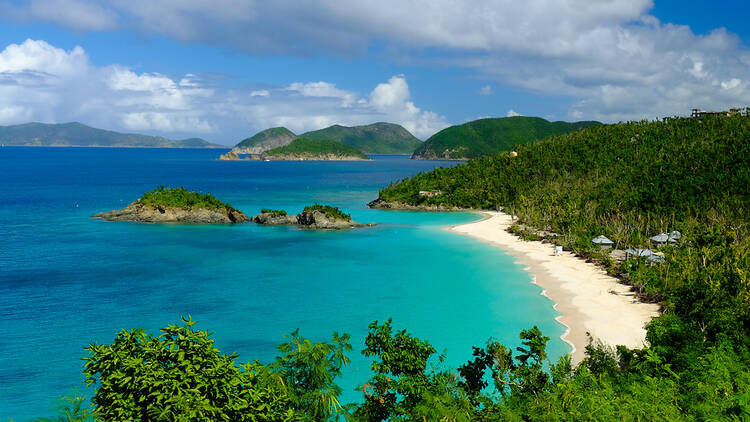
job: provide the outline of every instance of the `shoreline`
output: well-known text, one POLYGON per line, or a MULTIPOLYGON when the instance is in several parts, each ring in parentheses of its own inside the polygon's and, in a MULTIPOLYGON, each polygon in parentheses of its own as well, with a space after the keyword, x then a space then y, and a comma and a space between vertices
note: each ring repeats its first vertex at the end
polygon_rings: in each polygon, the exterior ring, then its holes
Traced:
POLYGON ((512 224, 512 217, 501 212, 480 211, 484 218, 478 221, 449 227, 450 231, 466 235, 490 244, 513 256, 515 261, 531 274, 533 283, 541 287, 541 293, 554 303, 553 308, 561 314, 554 319, 567 328, 561 338, 574 349, 570 352, 574 365, 583 359, 588 342, 587 333, 596 341, 600 341, 610 346, 622 344, 631 348, 642 347, 645 341, 646 331, 644 325, 654 317, 659 315, 659 305, 640 302, 628 286, 621 283, 594 264, 586 262, 569 251, 565 251, 562 255, 554 255, 554 245, 535 241, 524 241, 505 230, 512 224))

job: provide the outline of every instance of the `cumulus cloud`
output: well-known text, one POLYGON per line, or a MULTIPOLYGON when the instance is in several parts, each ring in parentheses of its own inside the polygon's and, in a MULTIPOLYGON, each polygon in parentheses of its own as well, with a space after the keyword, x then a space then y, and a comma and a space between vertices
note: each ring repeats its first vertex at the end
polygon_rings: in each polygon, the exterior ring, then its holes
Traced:
MULTIPOLYGON (((687 27, 662 23, 649 14, 653 0, 560 0, 477 0, 465 3, 446 0, 381 1, 351 0, 344 7, 339 0, 321 0, 316 2, 224 0, 215 1, 187 0, 178 1, 116 0, 98 4, 85 0, 33 0, 22 4, 0 0, 0 16, 13 20, 39 19, 80 30, 129 28, 182 41, 221 45, 252 54, 365 54, 374 39, 387 45, 387 51, 427 65, 465 67, 483 79, 541 95, 570 98, 569 115, 611 120, 651 117, 686 112, 692 107, 721 108, 750 103, 750 54, 734 35, 722 29, 698 36, 687 27), (429 48, 429 57, 421 52, 429 48)), ((324 86, 301 86, 300 96, 307 89, 328 89, 324 86)))
POLYGON ((521 116, 523 115, 517 112, 512 109, 511 109, 506 113, 506 117, 510 117, 521 116))
POLYGON ((0 125, 15 124, 32 121, 55 122, 79 121, 95 126, 116 130, 140 131, 174 137, 203 135, 214 141, 231 144, 255 131, 274 126, 286 126, 299 133, 336 124, 351 125, 387 121, 401 124, 417 136, 425 138, 448 125, 444 117, 420 108, 413 103, 405 76, 399 74, 376 86, 368 96, 341 89, 330 81, 296 82, 284 86, 253 88, 211 86, 198 75, 188 73, 179 77, 147 72, 138 73, 124 66, 114 64, 101 67, 92 65, 82 46, 65 51, 41 40, 27 40, 23 43, 8 45, 0 54, 0 125))
POLYGON ((480 95, 487 96, 491 95, 493 92, 492 86, 490 85, 485 85, 481 87, 478 92, 480 95))

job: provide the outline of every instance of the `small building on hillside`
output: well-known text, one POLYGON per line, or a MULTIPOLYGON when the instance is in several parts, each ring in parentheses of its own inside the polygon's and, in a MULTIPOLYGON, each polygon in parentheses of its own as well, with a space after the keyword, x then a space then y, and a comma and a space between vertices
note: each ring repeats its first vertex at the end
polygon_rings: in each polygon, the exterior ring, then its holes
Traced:
POLYGON ((668 244, 673 244, 677 242, 681 239, 681 233, 678 231, 673 231, 669 233, 661 233, 650 238, 652 242, 653 242, 658 246, 662 246, 668 244))
POLYGON ((603 249, 607 249, 611 248, 614 244, 614 242, 605 236, 601 235, 599 236, 598 236, 592 240, 593 243, 598 245, 603 249))
POLYGON ((665 258, 663 254, 658 252, 654 252, 649 249, 636 248, 634 249, 629 249, 625 250, 625 260, 640 258, 638 257, 644 257, 652 264, 664 262, 665 258))

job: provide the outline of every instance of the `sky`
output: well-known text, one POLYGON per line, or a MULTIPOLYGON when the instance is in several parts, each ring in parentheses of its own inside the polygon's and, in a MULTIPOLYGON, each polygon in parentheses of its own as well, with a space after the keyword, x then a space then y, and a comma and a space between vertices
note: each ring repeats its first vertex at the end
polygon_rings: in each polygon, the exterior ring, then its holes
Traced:
POLYGON ((718 109, 750 106, 750 2, 731 0, 717 2, 642 0, 381 0, 273 0, 112 0, 104 2, 85 0, 0 0, 0 124, 79 122, 104 129, 159 135, 174 139, 198 137, 229 146, 267 127, 285 126, 297 134, 335 124, 354 125, 385 121, 399 123, 423 140, 445 127, 481 118, 526 115, 566 121, 589 120, 612 122, 689 115, 691 108, 718 109))

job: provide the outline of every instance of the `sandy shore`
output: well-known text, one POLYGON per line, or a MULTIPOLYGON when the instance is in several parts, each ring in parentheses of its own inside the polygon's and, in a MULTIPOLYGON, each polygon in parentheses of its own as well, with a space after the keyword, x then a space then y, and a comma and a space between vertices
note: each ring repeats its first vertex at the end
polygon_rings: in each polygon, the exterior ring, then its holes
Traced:
POLYGON ((455 226, 451 230, 491 243, 515 257, 517 263, 526 266, 545 295, 556 303, 555 307, 562 315, 556 319, 569 328, 561 338, 573 346, 573 362, 577 364, 584 356, 584 348, 588 344, 587 331, 595 339, 612 346, 620 344, 632 347, 642 347, 646 333, 644 326, 651 318, 658 315, 659 305, 639 303, 627 286, 620 284, 617 279, 607 275, 604 270, 575 256, 569 251, 555 257, 553 244, 523 241, 505 230, 512 224, 510 215, 498 212, 483 212, 487 218, 477 222, 455 226))

